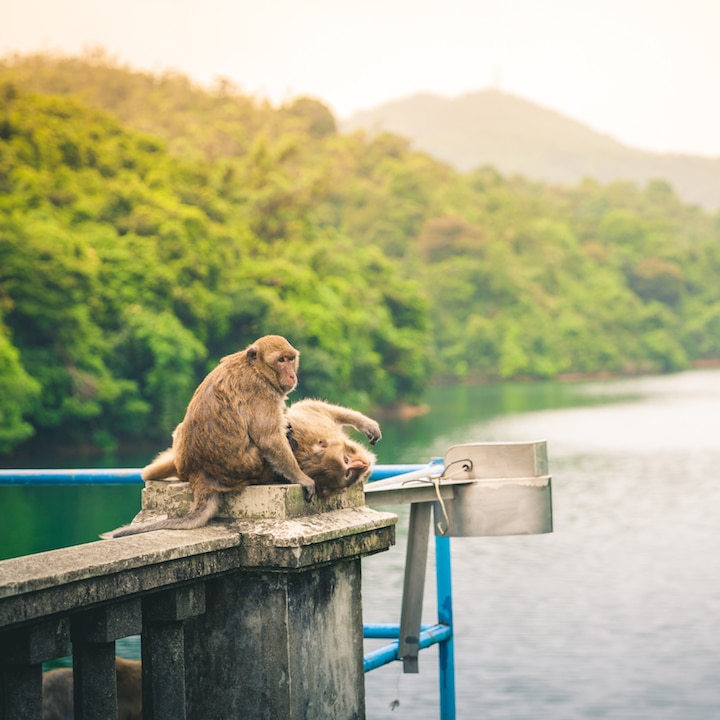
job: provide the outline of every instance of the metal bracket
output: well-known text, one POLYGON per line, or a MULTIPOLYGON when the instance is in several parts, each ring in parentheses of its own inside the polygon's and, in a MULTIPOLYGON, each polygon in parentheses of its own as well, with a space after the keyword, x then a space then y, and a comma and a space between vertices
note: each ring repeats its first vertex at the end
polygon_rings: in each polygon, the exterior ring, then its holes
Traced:
POLYGON ((419 673, 418 663, 419 641, 427 559, 427 552, 430 522, 432 507, 427 501, 411 504, 401 613, 399 655, 403 659, 403 673, 419 673))

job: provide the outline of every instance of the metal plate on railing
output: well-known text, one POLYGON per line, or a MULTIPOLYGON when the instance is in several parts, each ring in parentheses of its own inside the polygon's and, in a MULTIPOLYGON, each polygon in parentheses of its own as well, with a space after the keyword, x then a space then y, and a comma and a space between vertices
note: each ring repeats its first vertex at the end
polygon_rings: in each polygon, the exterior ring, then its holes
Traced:
POLYGON ((510 443, 481 443, 457 445, 450 448, 445 455, 443 479, 464 480, 472 482, 454 487, 453 498, 434 502, 435 534, 456 537, 495 536, 525 534, 539 534, 552 532, 551 478, 548 474, 547 450, 545 441, 510 443))

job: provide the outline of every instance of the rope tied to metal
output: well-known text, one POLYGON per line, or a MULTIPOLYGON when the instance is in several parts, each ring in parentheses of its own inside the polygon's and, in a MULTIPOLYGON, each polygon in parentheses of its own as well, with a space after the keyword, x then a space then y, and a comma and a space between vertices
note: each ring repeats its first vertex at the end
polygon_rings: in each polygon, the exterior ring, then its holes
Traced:
POLYGON ((444 527, 442 521, 437 522, 435 526, 438 534, 442 536, 446 535, 450 522, 445 503, 440 492, 441 481, 445 479, 450 479, 464 472, 470 472, 473 467, 473 462, 468 458, 458 460, 454 461, 444 468, 440 474, 436 475, 429 475, 424 478, 409 480, 402 483, 404 485, 410 482, 415 482, 431 484, 433 486, 444 520, 444 527), (449 472, 450 468, 456 464, 461 466, 449 472))

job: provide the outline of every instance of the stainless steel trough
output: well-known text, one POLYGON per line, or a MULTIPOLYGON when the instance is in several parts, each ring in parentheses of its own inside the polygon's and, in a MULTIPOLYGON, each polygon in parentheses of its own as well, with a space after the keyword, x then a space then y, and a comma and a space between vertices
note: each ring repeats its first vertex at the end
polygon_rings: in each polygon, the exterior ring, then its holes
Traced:
POLYGON ((551 478, 548 474, 546 442, 535 442, 467 444, 452 446, 444 457, 444 477, 455 480, 470 480, 467 484, 455 485, 453 499, 439 500, 434 503, 435 533, 456 537, 499 536, 525 534, 539 534, 552 532, 551 478))
POLYGON ((548 473, 547 447, 545 441, 459 444, 449 448, 442 462, 435 462, 418 471, 371 483, 365 487, 366 501, 371 505, 406 503, 433 503, 435 534, 453 537, 469 537, 552 533, 552 512, 551 479, 548 473))

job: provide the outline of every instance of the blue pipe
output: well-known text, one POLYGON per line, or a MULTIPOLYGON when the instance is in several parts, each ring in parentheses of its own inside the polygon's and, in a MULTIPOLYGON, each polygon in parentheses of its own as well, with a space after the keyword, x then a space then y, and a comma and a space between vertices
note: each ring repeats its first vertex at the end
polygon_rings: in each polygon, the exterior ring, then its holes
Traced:
POLYGON ((378 624, 363 624, 363 637, 367 639, 397 639, 399 636, 399 624, 393 624, 382 623, 378 624))
MULTIPOLYGON (((34 485, 38 486, 57 485, 111 485, 142 484, 141 469, 115 468, 111 469, 0 469, 0 485, 34 485)), ((424 464, 410 465, 406 464, 376 465, 370 477, 370 481, 380 480, 418 470, 428 466, 424 464)))
MULTIPOLYGON (((451 629, 453 625, 452 590, 450 538, 446 536, 436 536, 435 540, 436 552, 436 579, 438 618, 438 622, 451 629)), ((440 716, 441 720, 455 720, 456 714, 454 652, 454 642, 451 631, 446 640, 439 645, 439 668, 440 716)))
POLYGON ((420 470, 427 467, 427 463, 423 464, 392 464, 378 465, 374 466, 372 473, 369 480, 370 482, 389 478, 420 470))
POLYGON ((0 470, 0 485, 106 485, 142 484, 141 469, 116 468, 114 469, 65 469, 61 470, 13 469, 0 470))
MULTIPOLYGON (((379 649, 372 651, 364 656, 364 671, 367 672, 399 659, 399 639, 379 649)), ((450 627, 440 624, 435 625, 424 626, 420 633, 419 640, 419 649, 424 649, 432 645, 440 643, 440 647, 452 637, 452 631, 450 627)), ((397 628, 396 634, 399 634, 399 625, 393 626, 383 626, 388 630, 392 627, 397 628)))
MULTIPOLYGON (((363 636, 367 639, 399 639, 400 625, 391 623, 380 623, 378 624, 363 624, 363 636)), ((421 625, 421 631, 430 630, 434 625, 421 625)))
POLYGON ((399 659, 399 639, 390 644, 370 652, 364 655, 364 672, 366 673, 377 668, 399 659))

